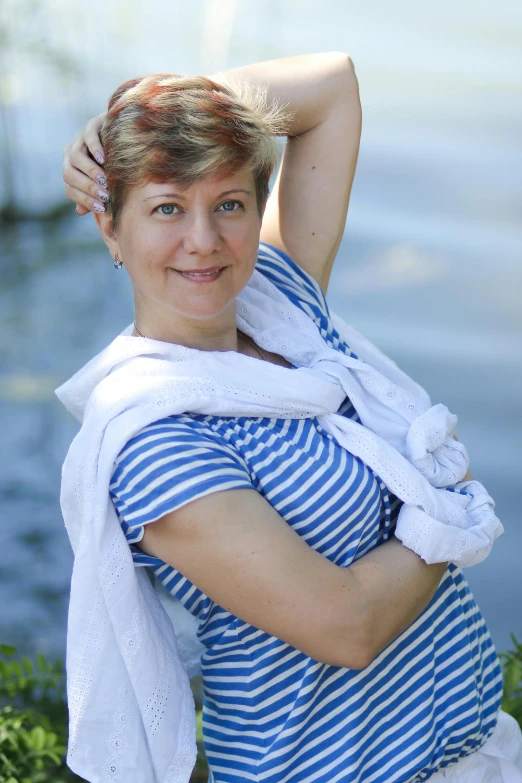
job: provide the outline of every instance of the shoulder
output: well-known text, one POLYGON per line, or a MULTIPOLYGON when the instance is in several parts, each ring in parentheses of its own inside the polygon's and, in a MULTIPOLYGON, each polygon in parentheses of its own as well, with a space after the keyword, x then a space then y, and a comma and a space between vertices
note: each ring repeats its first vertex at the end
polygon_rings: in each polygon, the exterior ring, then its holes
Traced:
POLYGON ((251 479, 247 464, 239 452, 204 421, 208 417, 180 414, 164 418, 145 427, 127 441, 115 460, 109 488, 111 498, 121 518, 133 527, 153 521, 163 514, 206 494, 223 489, 251 487, 251 479))
MULTIPOLYGON (((212 417, 196 414, 176 414, 155 421, 143 428, 126 442, 115 461, 111 485, 117 482, 118 476, 145 463, 167 459, 171 460, 179 456, 185 460, 189 454, 196 455, 202 451, 212 452, 221 457, 226 457, 241 462, 241 456, 211 424, 212 417)), ((179 471, 183 470, 185 462, 180 462, 179 471)))
POLYGON ((333 320, 334 314, 330 309, 320 285, 284 251, 272 245, 262 242, 259 247, 258 261, 256 268, 273 283, 297 306, 314 322, 325 342, 331 347, 343 353, 357 357, 348 344, 341 336, 333 320))
POLYGON ((267 278, 292 301, 313 318, 320 316, 330 317, 330 311, 324 294, 318 282, 295 262, 286 252, 276 246, 260 241, 256 269, 267 278))

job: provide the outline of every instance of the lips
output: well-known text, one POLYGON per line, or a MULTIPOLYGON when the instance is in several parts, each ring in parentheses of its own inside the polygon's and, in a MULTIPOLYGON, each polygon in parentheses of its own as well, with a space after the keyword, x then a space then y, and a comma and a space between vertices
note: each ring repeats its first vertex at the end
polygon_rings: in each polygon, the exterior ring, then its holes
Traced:
POLYGON ((221 271, 222 268, 215 266, 203 269, 187 270, 176 270, 183 274, 192 274, 207 273, 221 271))
POLYGON ((216 280, 221 276, 222 272, 225 268, 220 268, 214 267, 215 271, 211 272, 205 272, 201 271, 193 272, 186 272, 175 270, 182 277, 186 280, 199 283, 208 283, 212 282, 216 280))

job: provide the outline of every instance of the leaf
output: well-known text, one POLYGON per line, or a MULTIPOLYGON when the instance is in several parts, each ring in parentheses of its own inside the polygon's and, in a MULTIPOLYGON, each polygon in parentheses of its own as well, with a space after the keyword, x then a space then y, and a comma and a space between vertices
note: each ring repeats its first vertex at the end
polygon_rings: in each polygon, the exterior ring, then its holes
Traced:
POLYGON ((53 732, 48 732, 47 735, 47 742, 46 744, 47 748, 51 749, 55 747, 58 739, 57 734, 53 732))
POLYGON ((21 660, 22 665, 25 669, 28 674, 32 676, 34 675, 34 668, 31 662, 27 657, 23 657, 21 660))
POLYGON ((16 647, 7 644, 1 643, 0 644, 0 650, 4 655, 8 657, 14 655, 16 652, 16 647))
POLYGON ((515 649, 514 654, 520 657, 522 657, 522 642, 518 642, 513 633, 510 633, 510 637, 515 647, 515 649))
POLYGON ((55 752, 50 750, 44 750, 42 753, 42 757, 46 757, 51 759, 57 766, 61 766, 62 762, 62 760, 60 756, 55 752))
POLYGON ((45 657, 41 652, 37 656, 37 667, 41 674, 46 674, 47 672, 47 666, 46 662, 45 657))
POLYGON ((522 675, 522 663, 517 659, 511 659, 505 668, 504 675, 504 687, 507 694, 513 694, 520 686, 522 675))
POLYGON ((19 662, 17 661, 11 661, 10 663, 11 671, 17 676, 22 679, 24 679, 24 674, 21 666, 19 662))
POLYGON ((46 732, 41 726, 37 726, 32 729, 31 733, 32 745, 35 751, 41 751, 45 748, 46 742, 46 732))

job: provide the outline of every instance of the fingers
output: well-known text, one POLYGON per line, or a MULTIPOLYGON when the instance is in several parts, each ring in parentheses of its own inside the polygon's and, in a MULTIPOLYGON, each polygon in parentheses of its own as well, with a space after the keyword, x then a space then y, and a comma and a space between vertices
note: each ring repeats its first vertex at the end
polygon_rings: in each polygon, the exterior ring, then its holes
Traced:
MULTIPOLYGON (((80 191, 103 203, 108 202, 109 196, 106 189, 76 168, 64 162, 63 169, 63 178, 66 185, 75 188, 80 191)), ((104 176, 100 180, 105 182, 104 176)))
POLYGON ((64 181, 68 181, 65 177, 65 168, 70 166, 86 175, 95 183, 98 177, 102 178, 103 182, 98 179, 98 184, 105 184, 105 176, 103 168, 90 158, 85 142, 83 134, 79 134, 75 138, 72 144, 67 146, 64 151, 64 181))
POLYGON ((85 134, 82 132, 76 136, 72 143, 64 148, 64 159, 62 170, 66 193, 67 197, 79 205, 76 211, 79 215, 85 214, 89 211, 104 212, 106 208, 102 205, 110 199, 106 189, 106 181, 103 168, 93 161, 89 155, 84 139, 85 134))
POLYGON ((99 134, 105 118, 105 112, 90 120, 87 124, 84 133, 84 142, 90 153, 99 164, 103 166, 104 160, 104 153, 99 134))
MULTIPOLYGON (((102 213, 106 211, 104 204, 99 198, 94 198, 84 191, 76 187, 66 184, 65 191, 68 198, 87 211, 91 211, 99 213, 102 213)), ((86 214, 86 211, 80 211, 76 209, 77 214, 86 214)))

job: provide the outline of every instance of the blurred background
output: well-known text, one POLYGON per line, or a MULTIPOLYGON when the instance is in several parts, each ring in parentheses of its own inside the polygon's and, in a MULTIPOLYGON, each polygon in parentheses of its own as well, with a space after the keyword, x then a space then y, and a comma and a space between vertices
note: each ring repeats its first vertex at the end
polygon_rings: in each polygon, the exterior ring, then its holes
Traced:
POLYGON ((68 594, 72 557, 59 506, 60 470, 77 425, 52 392, 133 320, 131 290, 125 273, 116 273, 91 216, 76 217, 73 204, 65 199, 61 175, 62 149, 89 118, 103 111, 111 92, 127 78, 159 71, 206 73, 266 59, 317 51, 340 50, 351 54, 359 80, 363 110, 362 144, 345 234, 332 275, 328 298, 331 307, 378 345, 428 390, 434 402, 444 402, 459 418, 456 433, 469 449, 472 472, 494 496, 505 530, 486 562, 465 572, 500 652, 510 646, 509 631, 522 636, 521 484, 522 404, 522 231, 519 223, 522 205, 522 4, 517 0, 440 0, 421 4, 416 0, 321 0, 169 0, 92 0, 88 3, 60 0, 0 0, 0 412, 0 511, 4 556, 0 561, 0 624, 3 639, 25 651, 64 656, 68 594))

